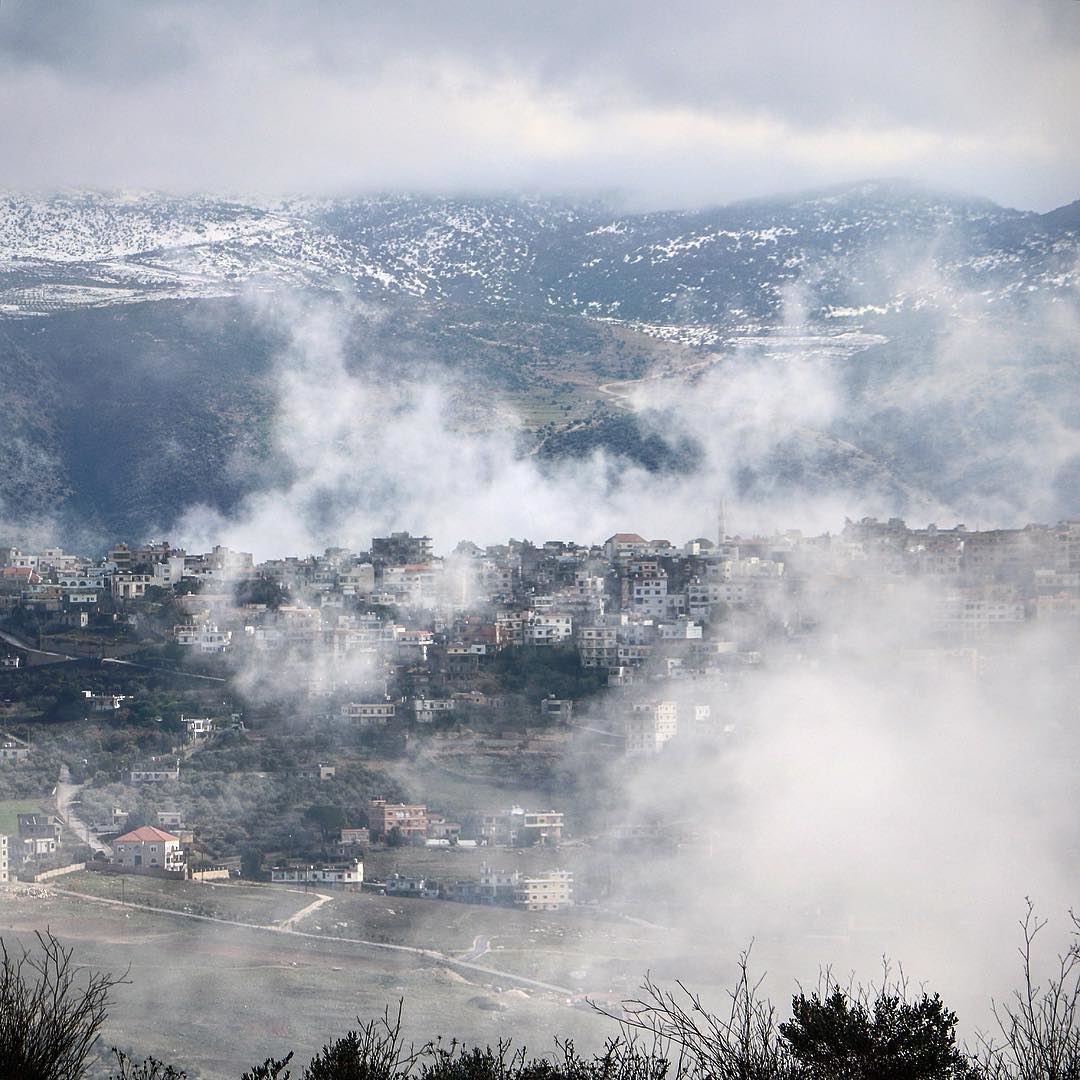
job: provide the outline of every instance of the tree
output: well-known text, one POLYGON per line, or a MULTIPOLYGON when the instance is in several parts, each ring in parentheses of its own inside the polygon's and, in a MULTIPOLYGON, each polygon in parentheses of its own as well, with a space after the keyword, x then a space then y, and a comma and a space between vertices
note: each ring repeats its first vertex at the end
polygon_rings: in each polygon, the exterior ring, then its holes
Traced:
POLYGON ((5 942, 0 938, 0 1080, 79 1080, 86 1071, 88 1058, 99 1037, 100 1030, 106 1019, 111 989, 126 979, 99 972, 82 972, 71 962, 72 950, 64 947, 49 931, 36 933, 37 949, 21 948, 21 953, 10 952, 5 942))
POLYGON ((321 805, 317 804, 309 807, 304 811, 304 818, 311 823, 319 828, 324 844, 328 842, 333 835, 340 832, 341 828, 347 824, 346 814, 340 806, 334 805, 321 805))
POLYGON ((985 1037, 980 1062, 985 1076, 991 1080, 1077 1080, 1080 1076, 1080 940, 1080 917, 1071 912, 1074 939, 1066 950, 1058 955, 1050 973, 1041 982, 1035 972, 1034 942, 1047 922, 1038 918, 1029 898, 1025 916, 1020 923, 1022 939, 1019 949, 1022 967, 1022 987, 1014 991, 1011 1002, 993 1007, 1002 1042, 985 1037))
POLYGON ((800 1074, 786 1045, 777 1036, 774 1006, 759 995, 760 980, 751 977, 748 950, 739 956, 738 975, 734 986, 728 993, 731 1008, 724 1014, 712 1013, 703 1006, 699 997, 677 982, 678 992, 666 991, 646 977, 640 998, 624 1002, 621 1016, 594 1005, 598 1012, 620 1022, 625 1042, 632 1050, 639 1035, 651 1041, 651 1052, 629 1057, 650 1064, 675 1062, 674 1077, 695 1080, 799 1080, 800 1074))
POLYGON ((401 1032, 403 1001, 399 1001, 395 1016, 387 1009, 381 1019, 371 1021, 324 1046, 321 1052, 315 1055, 303 1075, 305 1080, 402 1080, 410 1074, 420 1057, 430 1053, 433 1046, 427 1044, 419 1050, 404 1047, 401 1032))
POLYGON ((841 988, 826 975, 822 991, 794 996, 792 1003, 793 1018, 778 1028, 794 1057, 811 1080, 960 1080, 974 1075, 968 1059, 955 1043, 956 1014, 946 1008, 939 996, 923 993, 913 1001, 907 1001, 903 982, 888 986, 888 968, 884 988, 873 997, 862 989, 853 993, 841 988))

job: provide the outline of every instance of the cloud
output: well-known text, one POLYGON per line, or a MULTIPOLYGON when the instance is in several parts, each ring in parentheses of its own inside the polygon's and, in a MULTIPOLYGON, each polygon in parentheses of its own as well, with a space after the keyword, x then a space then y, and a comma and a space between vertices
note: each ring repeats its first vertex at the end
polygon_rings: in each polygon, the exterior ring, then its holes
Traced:
MULTIPOLYGON (((658 377, 639 383, 627 403, 646 430, 677 447, 687 439, 702 449, 702 461, 687 474, 654 471, 602 452, 550 462, 526 451, 529 444, 514 413, 495 402, 483 426, 463 421, 461 403, 471 405, 473 391, 435 361, 400 378, 393 356, 349 356, 357 325, 384 316, 378 309, 339 297, 336 301, 307 301, 283 294, 251 297, 258 314, 289 341, 275 360, 272 468, 240 458, 233 463, 233 478, 251 468, 260 485, 231 515, 192 506, 166 531, 194 547, 223 543, 266 558, 342 545, 365 551, 372 536, 399 529, 432 535, 443 553, 461 539, 500 544, 509 536, 598 542, 613 532, 630 529, 675 540, 712 533, 719 499, 726 498, 744 529, 784 526, 829 529, 851 512, 882 513, 896 510, 896 483, 886 468, 814 470, 826 442, 821 433, 841 414, 844 398, 834 362, 858 346, 845 338, 782 336, 713 358, 706 376, 692 383, 658 377), (799 462, 799 475, 784 477, 784 463, 799 462)), ((793 293, 788 310, 798 314, 800 305, 793 293)))
POLYGON ((16 1, 0 8, 0 98, 9 120, 0 136, 9 184, 317 192, 374 189, 618 189, 643 205, 713 202, 774 190, 896 172, 992 195, 1007 202, 1046 208, 1074 198, 1080 140, 1072 103, 1080 94, 1080 13, 1073 4, 996 2, 878 8, 848 3, 724 6, 687 0, 663 7, 596 0, 584 6, 559 3, 533 9, 487 3, 461 5, 120 3, 93 10, 79 4, 42 5, 16 1))

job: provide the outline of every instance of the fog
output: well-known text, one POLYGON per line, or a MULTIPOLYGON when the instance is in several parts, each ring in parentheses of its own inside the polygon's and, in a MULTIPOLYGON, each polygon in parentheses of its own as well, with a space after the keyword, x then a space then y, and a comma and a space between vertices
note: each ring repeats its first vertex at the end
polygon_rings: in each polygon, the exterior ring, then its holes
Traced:
MULTIPOLYGON (((1053 921, 1041 941, 1047 957, 1068 943, 1066 912, 1076 897, 1077 827, 1070 809, 1077 754, 1075 632, 1069 625, 1031 623, 986 641, 945 641, 931 633, 942 594, 932 581, 890 579, 883 564, 845 562, 828 547, 793 558, 803 584, 796 601, 768 613, 781 633, 733 617, 728 630, 739 649, 762 648, 763 662, 732 678, 611 688, 586 707, 589 723, 618 732, 633 704, 671 698, 688 710, 709 704, 713 727, 702 740, 680 739, 651 761, 610 756, 597 775, 595 758, 571 749, 562 765, 607 805, 601 817, 628 828, 694 822, 687 841, 651 840, 595 854, 618 879, 610 903, 663 930, 663 945, 641 948, 640 971, 711 991, 717 1008, 739 952, 753 942, 753 963, 781 1009, 798 981, 812 986, 825 965, 840 979, 879 980, 883 955, 960 1011, 966 1038, 992 1024, 991 999, 1005 999, 1020 978, 1015 948, 1027 896, 1053 921)), ((520 423, 500 405, 501 424, 485 431, 459 422, 454 398, 466 389, 438 367, 408 381, 372 378, 371 369, 393 371, 392 356, 352 365, 343 345, 355 320, 382 317, 378 310, 276 297, 252 301, 290 337, 278 364, 274 450, 286 464, 281 481, 253 496, 230 517, 195 506, 171 530, 195 548, 221 542, 264 558, 342 545, 365 550, 371 537, 401 528, 432 535, 444 554, 464 537, 485 545, 520 537, 598 542, 621 529, 683 541, 715 532, 722 499, 731 535, 799 528, 807 535, 839 530, 846 518, 904 513, 912 525, 966 519, 986 526, 1015 525, 1077 505, 1066 473, 1077 452, 1077 433, 1065 421, 997 428, 993 442, 975 438, 975 456, 992 454, 994 467, 969 487, 961 460, 936 495, 856 456, 835 470, 780 478, 775 456, 795 436, 810 447, 853 409, 844 365, 883 338, 867 333, 827 334, 806 319, 813 297, 792 292, 783 328, 707 358, 683 377, 648 376, 626 389, 624 403, 650 429, 674 441, 689 436, 702 448, 701 462, 686 476, 652 473, 603 453, 551 465, 524 451, 520 423)), ((955 297, 930 355, 887 387, 882 400, 914 416, 943 402, 957 424, 972 396, 1024 366, 1028 347, 1068 356, 1076 328, 1072 309, 1036 307, 1013 325, 980 319, 975 297, 955 297)), ((242 670, 240 684, 270 697, 310 683, 310 662, 277 657, 242 670)), ((959 427, 940 434, 954 448, 968 436, 959 427)), ((369 671, 344 672, 354 681, 380 677, 369 671)))

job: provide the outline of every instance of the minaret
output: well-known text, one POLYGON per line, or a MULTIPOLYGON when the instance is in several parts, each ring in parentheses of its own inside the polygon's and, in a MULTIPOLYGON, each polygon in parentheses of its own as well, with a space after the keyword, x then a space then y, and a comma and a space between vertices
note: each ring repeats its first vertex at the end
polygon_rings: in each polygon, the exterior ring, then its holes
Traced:
POLYGON ((717 530, 718 532, 718 547, 721 548, 725 545, 726 537, 726 507, 724 498, 721 497, 718 504, 717 530))

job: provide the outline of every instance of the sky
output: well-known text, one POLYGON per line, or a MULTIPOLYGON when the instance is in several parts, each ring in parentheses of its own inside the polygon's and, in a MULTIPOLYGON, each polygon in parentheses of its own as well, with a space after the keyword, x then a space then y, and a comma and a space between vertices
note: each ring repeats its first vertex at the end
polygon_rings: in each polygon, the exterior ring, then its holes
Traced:
POLYGON ((596 0, 527 4, 488 0, 463 3, 204 0, 113 0, 98 4, 69 0, 4 0, 0 7, 0 186, 10 189, 107 188, 281 194, 324 194, 390 190, 606 194, 638 208, 700 205, 873 177, 896 176, 981 195, 1018 208, 1046 210, 1080 197, 1080 2, 1073 0, 961 0, 883 5, 839 0, 765 2, 596 0))

